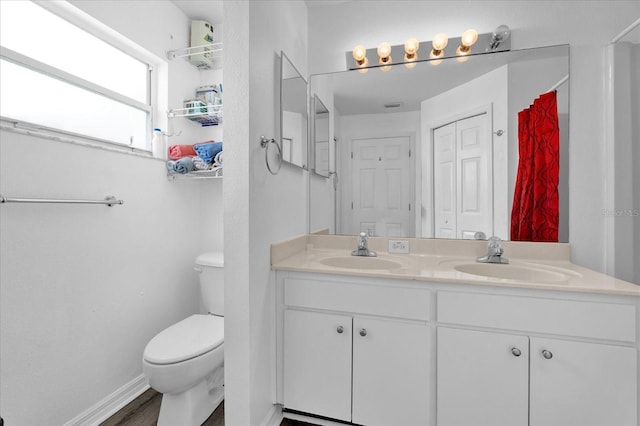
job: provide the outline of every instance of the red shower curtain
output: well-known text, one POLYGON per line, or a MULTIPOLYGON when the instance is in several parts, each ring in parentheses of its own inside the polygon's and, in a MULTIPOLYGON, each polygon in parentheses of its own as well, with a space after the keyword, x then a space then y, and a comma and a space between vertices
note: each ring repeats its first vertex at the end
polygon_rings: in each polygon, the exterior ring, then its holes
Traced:
POLYGON ((558 242, 559 206, 558 188, 559 174, 559 134, 556 92, 552 91, 541 95, 534 101, 533 105, 518 113, 518 133, 519 161, 511 219, 511 240, 520 241, 558 242))

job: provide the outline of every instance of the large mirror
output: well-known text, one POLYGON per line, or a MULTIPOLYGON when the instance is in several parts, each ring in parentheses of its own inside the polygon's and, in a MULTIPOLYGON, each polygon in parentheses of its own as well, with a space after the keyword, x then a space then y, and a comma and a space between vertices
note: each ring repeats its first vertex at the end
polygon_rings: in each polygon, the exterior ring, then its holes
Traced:
POLYGON ((281 97, 280 101, 281 111, 280 117, 282 162, 306 169, 307 165, 307 128, 308 124, 307 103, 307 82, 282 51, 281 56, 281 97))
MULTIPOLYGON (((396 64, 387 72, 372 67, 364 73, 355 70, 310 76, 310 93, 320 93, 333 122, 331 128, 336 141, 336 172, 340 178, 337 184, 310 188, 310 232, 328 228, 332 233, 354 235, 363 231, 375 236, 446 238, 474 238, 496 235, 507 241, 522 222, 518 217, 511 218, 515 192, 529 194, 515 183, 523 172, 518 170, 519 159, 519 116, 544 94, 554 93, 557 113, 559 176, 548 192, 557 199, 557 241, 568 242, 569 47, 565 45, 476 55, 463 62, 451 57, 437 64, 433 61, 421 61, 411 68, 396 64), (335 211, 330 215, 313 207, 334 203, 335 211)), ((512 239, 542 241, 524 234, 512 239)))
POLYGON ((313 137, 312 144, 314 157, 313 158, 313 167, 312 171, 317 175, 328 178, 330 176, 329 172, 330 162, 329 163, 330 149, 329 139, 330 129, 330 115, 329 111, 317 94, 313 96, 313 109, 312 132, 313 137))

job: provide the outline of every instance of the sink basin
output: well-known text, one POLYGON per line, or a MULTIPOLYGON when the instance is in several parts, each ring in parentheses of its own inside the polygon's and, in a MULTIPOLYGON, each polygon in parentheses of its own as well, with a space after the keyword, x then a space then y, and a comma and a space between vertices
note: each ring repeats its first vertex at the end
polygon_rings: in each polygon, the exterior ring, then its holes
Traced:
POLYGON ((569 277, 565 274, 558 272, 532 267, 526 266, 503 264, 475 263, 465 263, 465 264, 454 265, 454 269, 460 272, 480 276, 494 278, 543 283, 555 283, 567 281, 569 277))
POLYGON ((367 269, 384 270, 397 269, 403 266, 400 263, 376 257, 352 256, 345 256, 343 257, 333 257, 320 260, 323 265, 334 267, 352 269, 367 269))

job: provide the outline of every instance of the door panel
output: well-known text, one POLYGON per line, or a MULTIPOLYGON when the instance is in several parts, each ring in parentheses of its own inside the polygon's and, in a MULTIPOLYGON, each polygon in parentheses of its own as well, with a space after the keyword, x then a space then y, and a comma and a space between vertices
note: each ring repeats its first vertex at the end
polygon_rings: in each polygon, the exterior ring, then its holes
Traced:
POLYGON ((637 426, 637 412, 638 396, 636 384, 637 376, 637 357, 636 348, 531 337, 531 426, 598 426, 605 425, 628 426, 637 426), (548 351, 546 358, 542 351, 548 351))
POLYGON ((456 222, 456 169, 455 154, 456 128, 455 123, 434 130, 434 211, 435 233, 435 238, 456 238, 457 227, 456 222))
POLYGON ((524 336, 441 327, 437 329, 437 426, 528 426, 528 338, 524 336))
POLYGON ((366 232, 370 235, 381 236, 414 236, 415 222, 411 210, 414 200, 412 177, 411 171, 410 142, 410 137, 389 137, 387 138, 363 139, 353 139, 353 214, 352 229, 358 232, 366 232))
POLYGON ((415 426, 428 424, 428 377, 429 364, 428 329, 426 324, 389 320, 354 317, 353 365, 353 423, 371 426, 388 426, 392 425, 415 426), (365 337, 360 334, 361 330, 366 330, 365 337))
POLYGON ((292 310, 284 310, 284 407, 347 421, 351 421, 351 370, 352 318, 348 316, 292 310), (338 333, 338 327, 342 327, 342 332, 338 333))

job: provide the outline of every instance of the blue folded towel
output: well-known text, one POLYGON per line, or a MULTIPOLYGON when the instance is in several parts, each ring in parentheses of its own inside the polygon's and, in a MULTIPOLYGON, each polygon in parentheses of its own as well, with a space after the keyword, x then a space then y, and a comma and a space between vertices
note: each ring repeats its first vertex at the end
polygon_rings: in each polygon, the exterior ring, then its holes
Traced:
POLYGON ((193 147, 198 156, 208 164, 213 162, 214 158, 222 149, 222 142, 206 142, 204 143, 194 144, 193 147))
POLYGON ((184 157, 180 159, 175 161, 171 160, 167 162, 167 169, 172 172, 180 174, 185 174, 195 170, 195 168, 192 157, 184 157))

